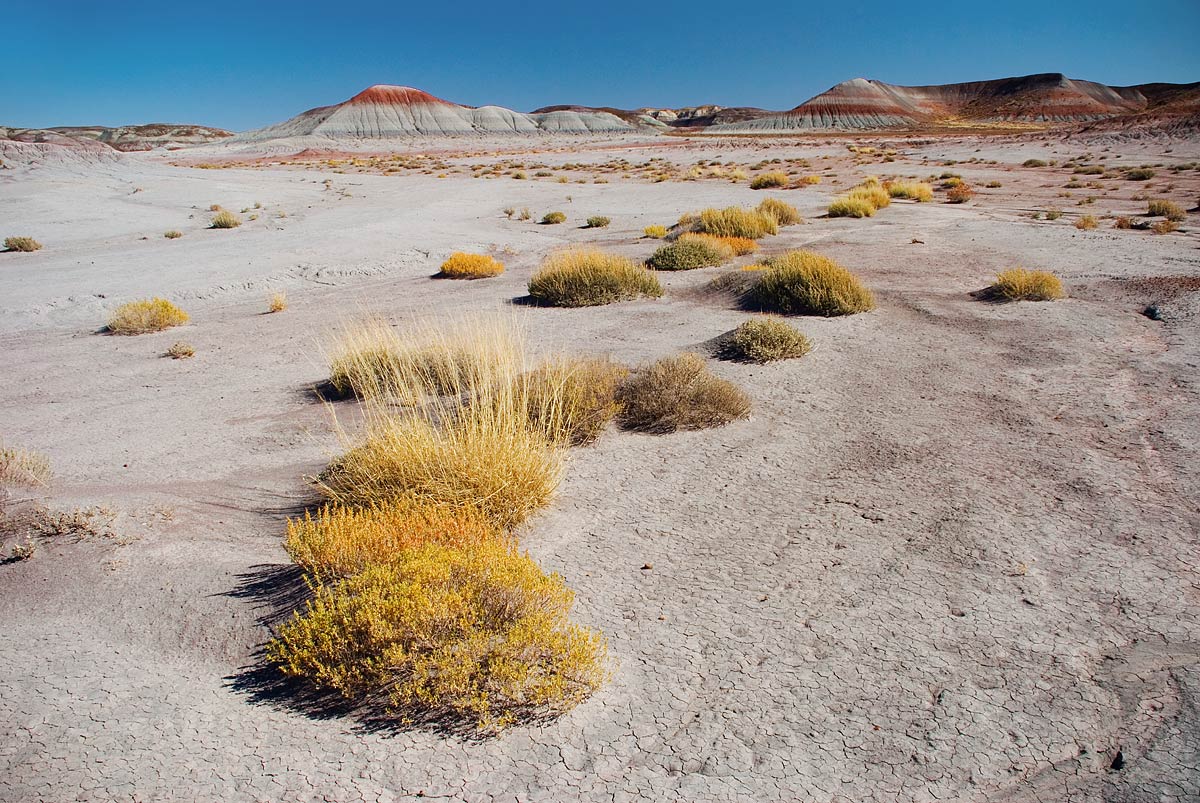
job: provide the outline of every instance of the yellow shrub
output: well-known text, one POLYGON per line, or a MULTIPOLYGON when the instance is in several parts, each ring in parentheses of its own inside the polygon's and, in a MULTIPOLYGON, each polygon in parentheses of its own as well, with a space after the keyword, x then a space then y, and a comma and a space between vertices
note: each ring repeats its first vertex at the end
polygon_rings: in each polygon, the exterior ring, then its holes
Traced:
POLYGON ((789 182, 788 175, 782 171, 774 171, 757 175, 752 181, 750 185, 751 189, 762 189, 788 186, 789 182))
POLYGON ((821 176, 817 175, 806 175, 801 179, 801 183, 805 185, 816 185, 821 183, 821 176))
POLYGON ((928 183, 920 182, 892 182, 886 186, 890 197, 913 200, 919 202, 929 202, 933 200, 933 189, 928 183))
POLYGON ((662 295, 662 288, 654 274, 643 266, 626 257, 593 249, 571 249, 550 254, 530 280, 528 287, 530 296, 538 302, 554 306, 575 307, 600 305, 642 297, 656 298, 662 295))
POLYGON ((718 236, 727 236, 757 239, 778 233, 778 224, 773 217, 767 216, 756 210, 751 210, 734 207, 722 209, 708 208, 699 213, 697 231, 718 236))
POLYGON ((288 522, 285 546, 293 560, 313 577, 324 579, 346 577, 364 570, 368 565, 392 563, 404 550, 431 543, 472 549, 483 542, 505 540, 506 534, 470 507, 448 508, 405 496, 388 502, 371 503, 360 509, 327 504, 314 518, 310 513, 288 522))
POLYGON ((760 246, 755 240, 747 238, 724 236, 718 236, 700 233, 685 233, 678 239, 701 238, 707 241, 720 244, 721 247, 728 248, 733 256, 740 256, 758 251, 760 246))
POLYGON ((848 196, 833 200, 827 210, 829 217, 847 217, 860 218, 873 216, 876 208, 868 199, 857 197, 852 198, 848 196))
POLYGON ((619 422, 627 429, 657 433, 669 433, 680 429, 691 430, 721 426, 749 416, 751 406, 749 398, 734 384, 712 374, 701 357, 692 353, 682 353, 639 368, 632 373, 620 389, 617 400, 620 404, 619 422))
POLYGON ((1075 221, 1074 225, 1077 229, 1084 230, 1092 230, 1098 228, 1098 221, 1096 217, 1091 215, 1084 215, 1075 221))
POLYGON ((268 300, 268 312, 273 313, 284 311, 288 308, 288 302, 286 292, 280 291, 271 295, 268 300))
POLYGON ((1152 199, 1148 201, 1148 209, 1147 214, 1151 216, 1162 216, 1173 222, 1178 222, 1183 221, 1186 217, 1186 212, 1181 206, 1169 200, 1163 199, 1152 199))
POLYGON ((776 198, 765 198, 755 210, 774 219, 778 227, 800 223, 802 219, 797 209, 791 205, 776 198))
POLYGON ((1062 298, 1065 294, 1060 280, 1054 274, 1044 271, 1033 271, 1020 268, 1014 268, 1000 273, 993 287, 994 292, 1005 299, 1014 300, 1046 301, 1062 298))
POLYGON ((645 237, 657 239, 661 239, 667 235, 668 231, 667 227, 660 225, 651 225, 645 227, 643 231, 645 237))
POLYGON ((189 343, 185 341, 178 341, 167 350, 166 355, 174 359, 189 359, 195 355, 195 348, 189 343))
POLYGON ((889 206, 891 198, 888 191, 878 184, 868 183, 852 189, 848 195, 849 199, 861 199, 866 201, 872 205, 876 210, 889 206))
POLYGON ((547 575, 528 557, 501 543, 484 543, 467 550, 432 543, 401 551, 391 564, 373 566, 337 584, 320 586, 305 611, 280 628, 279 636, 268 645, 268 655, 285 673, 305 678, 359 701, 386 694, 391 702, 390 714, 402 719, 448 715, 460 717, 485 730, 497 730, 527 717, 561 713, 578 704, 608 679, 607 646, 603 636, 574 624, 568 619, 574 596, 558 575, 547 575))
POLYGON ((493 277, 502 274, 504 270, 504 265, 489 255, 460 252, 454 252, 441 266, 439 276, 446 278, 459 279, 473 279, 493 277))
POLYGON ((520 394, 524 397, 530 423, 553 442, 581 445, 593 442, 617 413, 616 391, 629 370, 607 359, 599 358, 576 359, 558 358, 549 361, 521 378, 520 394))
POLYGON ((211 228, 216 229, 226 229, 235 228, 241 225, 241 219, 235 214, 226 210, 218 210, 211 220, 211 228))
POLYGON ((159 331, 187 323, 190 318, 187 313, 167 300, 160 298, 128 302, 116 308, 110 316, 107 329, 114 334, 125 335, 133 335, 159 331))
POLYGON ((874 297, 851 272, 833 260, 815 253, 803 250, 790 252, 765 260, 766 269, 760 275, 752 291, 755 299, 763 308, 785 314, 809 314, 829 317, 865 312, 874 308, 874 297))

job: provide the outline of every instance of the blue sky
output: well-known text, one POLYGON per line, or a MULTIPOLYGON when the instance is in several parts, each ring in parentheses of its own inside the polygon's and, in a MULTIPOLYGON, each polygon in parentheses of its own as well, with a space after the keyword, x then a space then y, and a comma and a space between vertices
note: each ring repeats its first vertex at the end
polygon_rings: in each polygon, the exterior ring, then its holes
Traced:
POLYGON ((29 126, 186 122, 243 130, 286 119, 308 108, 338 102, 375 83, 406 84, 467 105, 497 104, 524 111, 555 103, 633 107, 717 104, 787 109, 845 79, 861 76, 902 84, 946 83, 1052 71, 1111 84, 1200 81, 1200 0, 1053 2, 859 2, 849 3, 605 0, 584 3, 456 0, 452 2, 196 2, 3 0, 3 67, 0 71, 0 125, 29 126))

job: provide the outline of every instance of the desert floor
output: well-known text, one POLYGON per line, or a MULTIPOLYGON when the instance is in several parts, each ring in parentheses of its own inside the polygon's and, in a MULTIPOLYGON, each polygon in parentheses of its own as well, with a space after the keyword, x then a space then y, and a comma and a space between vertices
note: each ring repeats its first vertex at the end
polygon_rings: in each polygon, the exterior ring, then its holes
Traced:
MULTIPOLYGON (((849 158, 844 144, 730 140, 621 146, 630 161, 809 157, 824 183, 801 190, 757 192, 722 179, 653 182, 607 174, 608 184, 340 172, 291 165, 205 170, 174 166, 161 156, 0 170, 2 233, 35 235, 44 251, 0 255, 0 436, 50 456, 55 478, 46 489, 14 489, 11 501, 77 514, 88 526, 37 541, 36 555, 0 567, 0 801, 383 801, 423 797, 473 801, 1179 801, 1200 799, 1200 216, 1172 234, 1071 226, 1079 214, 1143 214, 1142 192, 1195 206, 1200 180, 1197 170, 1058 197, 1070 169, 1019 167, 1026 157, 1060 158, 1087 150, 1079 145, 958 141, 902 147, 895 163, 849 158), (878 294, 878 310, 842 319, 795 319, 817 346, 807 358, 764 366, 709 361, 753 397, 753 418, 720 429, 655 437, 608 430, 594 446, 572 450, 558 499, 522 532, 523 547, 577 590, 576 619, 607 633, 616 665, 614 681, 562 719, 476 740, 372 725, 281 684, 259 650, 305 591, 281 544, 285 520, 318 500, 308 481, 340 447, 332 416, 353 426, 353 403, 323 404, 312 390, 328 376, 323 351, 335 326, 373 312, 398 324, 468 311, 512 310, 537 353, 603 353, 630 364, 707 345, 749 316, 703 287, 725 268, 664 275, 665 298, 566 311, 514 304, 545 253, 582 242, 645 258, 657 244, 640 231, 700 207, 755 204, 767 194, 796 204, 807 221, 762 242, 768 253, 804 246, 841 260, 878 294), (925 175, 958 171, 980 192, 969 204, 897 202, 864 221, 821 217, 832 195, 868 174, 925 175), (166 295, 192 313, 189 326, 134 338, 100 334, 108 311, 123 300, 166 295), (989 304, 971 296, 1009 266, 1049 269, 1063 277, 1070 298, 1056 303, 989 304), (503 277, 466 283, 430 280, 449 251, 489 249, 508 264, 503 277), (260 216, 233 231, 206 230, 212 203, 260 216), (506 217, 503 208, 565 211, 568 223, 549 227, 506 217), (268 293, 286 290, 289 310, 265 315, 268 293), (162 356, 179 339, 196 347, 189 361, 162 356), (1032 221, 1029 212, 1059 206, 1062 219, 1032 221), (607 229, 581 228, 596 213, 613 218, 607 229), (1001 164, 941 164, 976 156, 1001 164)), ((1171 164, 1197 155, 1113 149, 1110 162, 1171 164)), ((605 162, 615 150, 583 145, 541 161, 605 162)))

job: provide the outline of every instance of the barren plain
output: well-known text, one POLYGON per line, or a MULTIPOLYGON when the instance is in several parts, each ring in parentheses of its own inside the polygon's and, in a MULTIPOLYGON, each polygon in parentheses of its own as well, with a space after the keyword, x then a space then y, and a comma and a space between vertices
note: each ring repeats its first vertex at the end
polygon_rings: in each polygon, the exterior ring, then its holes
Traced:
MULTIPOLYGON (((36 236, 44 249, 0 256, 0 436, 49 457, 54 475, 48 487, 11 489, 9 503, 73 515, 78 525, 34 536, 34 556, 0 564, 0 801, 384 801, 426 798, 472 801, 1183 801, 1200 799, 1200 302, 1199 169, 1196 143, 1089 143, 1031 138, 620 137, 515 146, 501 139, 415 152, 260 159, 193 150, 58 162, 34 145, 12 146, 0 175, 2 234, 36 236), (686 350, 702 352, 751 315, 707 285, 740 265, 663 274, 664 297, 572 310, 525 305, 527 279, 550 251, 586 243, 644 260, 660 243, 641 232, 707 206, 754 205, 767 195, 795 204, 805 221, 761 242, 766 254, 804 247, 839 260, 876 292, 877 310, 843 318, 791 318, 816 346, 805 358, 760 366, 709 359, 710 368, 749 393, 753 416, 718 429, 656 436, 608 429, 594 445, 573 449, 556 500, 521 530, 521 546, 576 590, 575 619, 608 635, 614 679, 566 716, 477 739, 378 724, 281 680, 261 648, 308 591, 280 543, 286 519, 320 502, 309 481, 340 448, 330 408, 320 397, 329 334, 344 321, 372 312, 398 325, 471 311, 516 314, 535 353, 601 354, 631 365, 686 350), (956 172, 977 191, 965 204, 895 202, 868 219, 825 218, 830 199, 869 175, 934 177, 956 172), (164 295, 191 313, 188 326, 130 338, 100 332, 117 303, 164 295), (995 304, 973 295, 1017 265, 1059 275, 1069 296, 1059 302, 995 304), (430 279, 452 250, 491 252, 508 267, 502 277, 461 283, 430 279), (1117 216, 1144 219, 1147 198, 1170 198, 1191 210, 1174 233, 1112 228, 1117 216), (754 191, 728 173, 781 167, 822 177, 811 187, 754 191), (1074 173, 1063 161, 1079 164, 1158 165, 1150 181, 1074 173), (211 204, 244 211, 239 229, 207 229, 211 204), (265 315, 267 295, 286 290, 289 309, 265 315), (179 339, 195 347, 191 360, 162 356, 179 339), (547 211, 564 211, 566 224, 538 225, 547 211), (1094 231, 1071 225, 1085 213, 1099 218, 1094 231), (607 228, 584 228, 590 215, 610 216, 607 228), (1033 157, 1059 166, 1022 167, 1033 157)), ((353 424, 354 401, 335 402, 338 421, 353 424)), ((6 529, 5 553, 26 534, 6 529)))

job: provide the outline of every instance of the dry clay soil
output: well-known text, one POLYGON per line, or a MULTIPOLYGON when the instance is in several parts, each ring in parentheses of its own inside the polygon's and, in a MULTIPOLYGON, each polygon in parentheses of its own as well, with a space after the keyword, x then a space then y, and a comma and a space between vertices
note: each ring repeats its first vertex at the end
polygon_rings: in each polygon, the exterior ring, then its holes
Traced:
MULTIPOLYGON (((1180 801, 1200 799, 1200 459, 1197 213, 1175 234, 1076 228, 1026 216, 1052 202, 1065 175, 1013 166, 1054 146, 994 154, 1001 166, 955 166, 973 185, 1003 181, 965 205, 896 203, 866 221, 821 218, 836 188, 855 181, 843 147, 696 145, 687 158, 835 154, 839 183, 772 193, 798 206, 807 221, 763 242, 769 252, 807 246, 844 262, 878 294, 878 310, 844 319, 796 319, 817 346, 806 358, 762 367, 709 360, 753 397, 753 417, 720 429, 655 437, 608 430, 594 446, 572 450, 558 498, 521 533, 524 548, 577 590, 576 619, 608 634, 615 665, 613 681, 568 715, 480 740, 378 725, 286 684, 263 661, 260 648, 305 592, 280 543, 285 519, 317 501, 307 480, 340 448, 330 410, 312 391, 328 374, 322 350, 335 326, 369 311, 400 324, 464 311, 515 310, 536 352, 604 353, 631 364, 707 345, 750 315, 702 288, 725 267, 664 276, 665 298, 572 311, 514 305, 543 255, 567 243, 592 243, 643 258, 656 246, 640 230, 701 206, 756 203, 764 195, 725 181, 583 184, 422 176, 386 177, 284 169, 193 170, 139 155, 109 164, 0 170, 0 221, 47 244, 37 254, 0 254, 0 436, 50 456, 55 477, 47 489, 13 489, 59 511, 102 506, 112 517, 104 533, 39 538, 34 558, 0 566, 0 801, 388 801, 422 797, 474 801, 1180 801), (98 333, 116 303, 164 294, 192 313, 189 326, 142 337, 98 333), (1056 303, 992 304, 971 296, 1014 265, 1055 270, 1070 296, 1056 303), (502 278, 469 283, 429 279, 450 250, 492 248, 509 266, 502 278), (206 230, 209 203, 237 210, 258 202, 259 218, 231 231, 206 230), (507 219, 507 206, 568 213, 561 227, 507 219), (161 356, 178 339, 196 347, 190 361, 161 356), (288 311, 264 315, 273 290, 288 291, 288 311), (580 228, 595 213, 613 218, 603 231, 580 228)), ((929 146, 859 172, 937 173, 939 159, 975 154, 976 143, 929 146)), ((1093 207, 1098 214, 1145 211, 1120 182, 1093 207)), ((1173 195, 1192 207, 1197 181, 1183 177, 1173 195)), ((335 415, 352 427, 353 404, 339 403, 335 415)))

